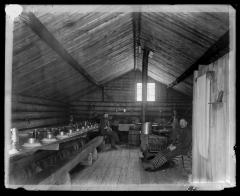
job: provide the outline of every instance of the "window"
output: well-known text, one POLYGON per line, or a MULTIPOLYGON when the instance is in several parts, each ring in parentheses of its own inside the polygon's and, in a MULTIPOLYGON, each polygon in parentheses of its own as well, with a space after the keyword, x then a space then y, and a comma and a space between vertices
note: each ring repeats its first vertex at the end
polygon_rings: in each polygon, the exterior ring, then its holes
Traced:
MULTIPOLYGON (((155 83, 147 83, 147 101, 155 101, 155 83)), ((137 101, 142 101, 142 83, 137 83, 137 101)))

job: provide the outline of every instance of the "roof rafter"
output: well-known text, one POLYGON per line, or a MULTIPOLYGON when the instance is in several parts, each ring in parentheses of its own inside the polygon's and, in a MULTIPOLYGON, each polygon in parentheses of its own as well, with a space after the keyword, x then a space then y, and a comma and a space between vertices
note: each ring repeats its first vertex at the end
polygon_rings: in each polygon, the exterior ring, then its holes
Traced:
MULTIPOLYGON (((107 83, 112 82, 129 73, 134 70, 132 69, 126 72, 121 73, 119 76, 105 80, 99 83, 103 86, 107 84, 107 83)), ((98 89, 94 86, 92 87, 88 87, 85 89, 81 90, 82 95, 80 96, 85 96, 97 90, 98 89)), ((107 96, 108 96, 106 92, 104 93, 106 97, 107 96)), ((75 100, 74 97, 73 100, 75 100)))
POLYGON ((194 70, 198 69, 198 65, 202 64, 203 65, 207 65, 213 62, 218 58, 219 58, 225 54, 229 51, 229 29, 225 34, 218 39, 205 53, 193 64, 182 74, 174 81, 170 84, 169 83, 168 87, 172 87, 184 80, 193 73, 194 70))
POLYGON ((71 66, 79 73, 84 76, 87 80, 96 86, 101 87, 93 77, 89 75, 85 69, 71 56, 59 42, 52 33, 51 34, 48 30, 41 22, 32 12, 28 12, 21 15, 21 18, 25 24, 26 24, 50 47, 61 57, 71 66))

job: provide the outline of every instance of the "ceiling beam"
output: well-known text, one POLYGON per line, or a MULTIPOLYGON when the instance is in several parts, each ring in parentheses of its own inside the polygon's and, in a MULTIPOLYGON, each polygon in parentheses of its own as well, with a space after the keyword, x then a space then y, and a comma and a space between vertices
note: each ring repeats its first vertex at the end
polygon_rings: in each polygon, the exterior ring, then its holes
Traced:
POLYGON ((92 85, 87 87, 86 87, 83 89, 81 89, 77 91, 72 94, 71 93, 71 97, 70 101, 74 101, 79 99, 80 98, 85 96, 92 92, 100 90, 101 88, 96 87, 98 86, 92 85))
POLYGON ((228 31, 222 36, 221 36, 219 40, 214 43, 203 55, 182 74, 178 77, 175 81, 168 85, 168 87, 172 87, 176 85, 184 80, 193 73, 194 70, 198 69, 198 65, 207 65, 215 61, 222 56, 226 54, 229 50, 229 31, 228 31))
MULTIPOLYGON (((84 97, 85 96, 99 89, 95 86, 91 86, 93 87, 87 87, 87 88, 77 92, 76 95, 73 95, 73 100, 75 100, 75 97, 78 96, 84 97)), ((106 85, 107 83, 112 82, 119 79, 120 78, 125 75, 131 72, 132 71, 134 70, 132 69, 128 71, 120 74, 120 75, 113 78, 112 78, 102 81, 99 83, 102 87, 106 85)), ((109 97, 109 95, 105 92, 104 91, 104 96, 107 97, 109 97)))
POLYGON ((133 69, 129 69, 131 70, 125 71, 121 73, 117 76, 111 77, 109 77, 99 82, 99 84, 102 84, 100 85, 105 86, 105 84, 116 80, 123 76, 123 75, 127 74, 132 71, 133 71, 133 69))
POLYGON ((93 77, 89 75, 85 69, 69 54, 54 36, 53 34, 48 31, 48 30, 35 15, 31 12, 20 15, 22 16, 21 17, 21 18, 25 24, 29 26, 47 45, 51 48, 63 59, 79 73, 85 77, 88 81, 95 85, 99 87, 101 87, 93 77))

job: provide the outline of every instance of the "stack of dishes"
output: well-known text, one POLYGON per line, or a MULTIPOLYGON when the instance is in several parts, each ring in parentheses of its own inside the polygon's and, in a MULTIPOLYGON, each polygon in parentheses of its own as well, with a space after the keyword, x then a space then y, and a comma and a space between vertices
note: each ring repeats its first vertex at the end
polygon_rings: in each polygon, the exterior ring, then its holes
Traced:
POLYGON ((69 137, 70 136, 66 135, 62 130, 59 135, 55 136, 59 139, 64 139, 69 137))
POLYGON ((42 139, 42 141, 41 139, 42 143, 46 143, 44 144, 48 143, 51 143, 57 141, 57 140, 54 136, 52 132, 48 132, 47 135, 47 137, 42 139))
POLYGON ((75 135, 73 130, 71 129, 69 129, 68 134, 68 136, 72 136, 75 135))
POLYGON ((10 150, 9 151, 10 156, 11 155, 19 153, 20 152, 16 149, 12 149, 10 150))
POLYGON ((29 137, 28 142, 24 143, 23 146, 25 148, 32 148, 41 146, 41 143, 39 142, 34 138, 30 138, 29 137))

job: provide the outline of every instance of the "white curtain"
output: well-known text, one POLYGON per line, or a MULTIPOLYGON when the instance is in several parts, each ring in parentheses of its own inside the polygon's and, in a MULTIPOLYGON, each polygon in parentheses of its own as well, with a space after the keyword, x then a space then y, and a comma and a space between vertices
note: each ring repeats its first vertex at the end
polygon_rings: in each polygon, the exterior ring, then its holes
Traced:
POLYGON ((210 99, 210 80, 205 74, 201 76, 197 79, 196 91, 197 89, 196 98, 196 113, 197 111, 196 118, 196 125, 197 143, 199 152, 201 156, 207 159, 208 157, 209 136, 209 121, 210 103, 209 105, 210 99))

